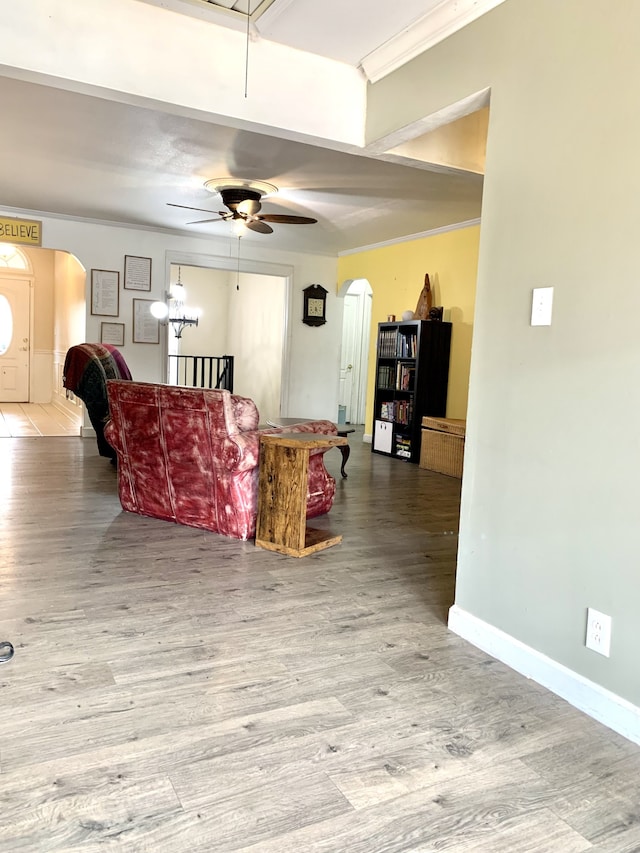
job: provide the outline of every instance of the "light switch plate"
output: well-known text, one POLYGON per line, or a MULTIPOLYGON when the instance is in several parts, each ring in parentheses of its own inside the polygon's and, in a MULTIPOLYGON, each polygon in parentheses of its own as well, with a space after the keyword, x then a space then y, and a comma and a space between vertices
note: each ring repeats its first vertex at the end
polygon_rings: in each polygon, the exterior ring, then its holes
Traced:
POLYGON ((541 288, 534 288, 532 298, 531 325, 534 326, 551 325, 553 300, 553 287, 545 287, 541 288))

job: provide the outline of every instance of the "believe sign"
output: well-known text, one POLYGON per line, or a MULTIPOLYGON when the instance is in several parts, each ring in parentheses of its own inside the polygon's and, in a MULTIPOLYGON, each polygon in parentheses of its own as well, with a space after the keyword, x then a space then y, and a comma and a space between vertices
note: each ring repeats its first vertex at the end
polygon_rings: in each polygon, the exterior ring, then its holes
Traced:
POLYGON ((7 242, 39 246, 41 245, 41 229, 42 223, 39 221, 0 217, 0 242, 7 242))

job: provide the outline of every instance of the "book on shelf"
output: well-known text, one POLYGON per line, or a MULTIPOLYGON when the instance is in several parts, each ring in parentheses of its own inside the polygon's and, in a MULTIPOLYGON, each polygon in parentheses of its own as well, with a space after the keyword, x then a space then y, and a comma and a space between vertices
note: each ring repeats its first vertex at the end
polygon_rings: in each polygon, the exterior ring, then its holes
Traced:
POLYGON ((396 390, 413 391, 414 387, 415 365, 407 363, 398 362, 396 372, 396 390))
POLYGON ((396 436, 395 443, 395 455, 405 458, 411 458, 411 439, 407 437, 400 436, 396 436))
POLYGON ((413 403, 409 400, 397 400, 395 401, 385 401, 380 404, 380 419, 395 422, 404 425, 410 425, 413 413, 413 403))
POLYGON ((396 357, 397 345, 397 331, 394 329, 381 329, 379 335, 379 355, 382 357, 396 357))
POLYGON ((397 336, 397 356, 401 358, 415 358, 417 353, 417 333, 412 331, 407 333, 402 333, 397 336))
POLYGON ((392 366, 388 365, 379 365, 378 370, 378 376, 377 381, 378 387, 390 389, 393 388, 393 383, 394 379, 392 366))

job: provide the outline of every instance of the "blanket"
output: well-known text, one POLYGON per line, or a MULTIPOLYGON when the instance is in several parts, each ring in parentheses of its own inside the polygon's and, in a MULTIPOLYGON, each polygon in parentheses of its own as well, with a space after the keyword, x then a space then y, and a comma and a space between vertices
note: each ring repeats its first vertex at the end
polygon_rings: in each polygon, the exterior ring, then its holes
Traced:
POLYGON ((67 352, 63 369, 63 386, 85 402, 89 400, 106 400, 106 379, 120 379, 131 380, 131 375, 122 355, 116 347, 108 344, 84 343, 71 347, 67 352))
POLYGON ((72 392, 84 402, 92 425, 95 431, 100 455, 115 459, 115 453, 104 437, 104 426, 109 416, 109 410, 106 383, 107 379, 132 379, 130 372, 118 348, 107 344, 84 343, 70 348, 67 352, 63 369, 63 387, 72 392))

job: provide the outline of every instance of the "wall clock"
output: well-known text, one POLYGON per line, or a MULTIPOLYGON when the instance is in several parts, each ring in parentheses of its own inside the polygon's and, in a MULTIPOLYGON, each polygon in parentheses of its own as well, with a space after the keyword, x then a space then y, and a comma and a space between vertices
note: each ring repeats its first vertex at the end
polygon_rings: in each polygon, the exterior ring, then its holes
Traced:
POLYGON ((304 300, 303 322, 308 325, 313 326, 318 326, 326 323, 326 296, 328 292, 325 288, 317 284, 309 286, 303 290, 304 300))

